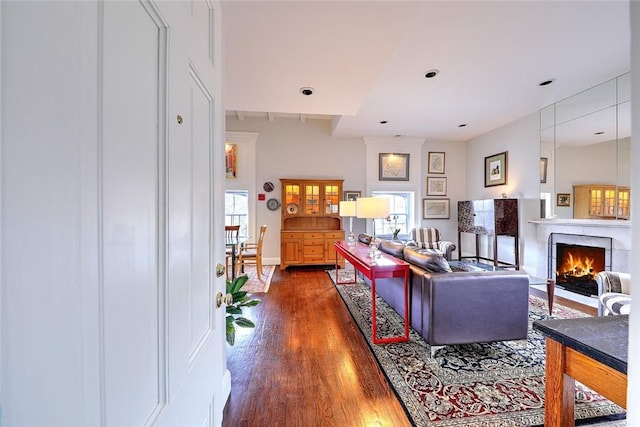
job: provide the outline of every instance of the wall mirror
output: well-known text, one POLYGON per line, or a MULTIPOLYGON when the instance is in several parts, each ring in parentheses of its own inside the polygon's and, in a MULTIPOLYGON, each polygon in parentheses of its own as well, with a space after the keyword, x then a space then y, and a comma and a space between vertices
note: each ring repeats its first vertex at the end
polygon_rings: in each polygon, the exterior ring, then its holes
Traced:
POLYGON ((630 77, 628 73, 543 108, 540 113, 541 198, 541 216, 546 218, 579 219, 630 219, 630 168, 631 104, 630 77))

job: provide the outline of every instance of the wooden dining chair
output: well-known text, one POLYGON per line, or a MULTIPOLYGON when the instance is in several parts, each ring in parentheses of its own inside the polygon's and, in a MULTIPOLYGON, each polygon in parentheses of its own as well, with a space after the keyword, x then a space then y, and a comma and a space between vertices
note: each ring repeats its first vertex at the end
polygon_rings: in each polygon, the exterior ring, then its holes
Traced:
MULTIPOLYGON (((239 236, 240 225, 225 225, 226 238, 228 242, 238 238, 239 236)), ((230 275, 229 271, 230 267, 230 260, 232 260, 234 255, 232 251, 236 248, 236 257, 238 252, 237 246, 233 248, 228 246, 226 249, 226 277, 228 281, 230 279, 230 275)))
POLYGON ((262 268, 262 251, 264 236, 267 229, 267 225, 261 225, 259 235, 256 242, 243 243, 236 258, 237 262, 236 271, 244 271, 244 266, 249 264, 256 265, 258 279, 261 280, 262 268))

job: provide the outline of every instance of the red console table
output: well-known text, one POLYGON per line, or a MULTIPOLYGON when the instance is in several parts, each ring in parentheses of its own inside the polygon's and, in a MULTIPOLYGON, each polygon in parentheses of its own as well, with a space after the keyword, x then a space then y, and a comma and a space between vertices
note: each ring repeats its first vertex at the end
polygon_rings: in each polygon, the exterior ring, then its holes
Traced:
POLYGON ((398 342, 405 342, 409 340, 409 319, 408 286, 410 270, 407 262, 386 254, 381 253, 373 259, 369 255, 369 246, 359 242, 355 243, 355 246, 349 246, 349 243, 345 241, 335 241, 334 245, 336 252, 336 284, 355 283, 355 276, 353 282, 337 282, 338 275, 339 259, 340 255, 347 261, 354 266, 355 270, 358 271, 371 281, 372 303, 372 338, 374 344, 380 344, 398 342), (377 330, 376 291, 376 278, 392 278, 394 277, 403 277, 404 281, 404 335, 396 337, 377 338, 377 330))

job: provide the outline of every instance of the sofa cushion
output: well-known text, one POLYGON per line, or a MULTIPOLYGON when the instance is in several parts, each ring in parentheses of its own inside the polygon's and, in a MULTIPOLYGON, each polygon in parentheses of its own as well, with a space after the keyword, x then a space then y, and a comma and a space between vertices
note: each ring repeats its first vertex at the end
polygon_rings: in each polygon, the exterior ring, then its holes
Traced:
POLYGON ((404 243, 400 241, 384 240, 379 243, 378 248, 383 252, 393 256, 400 259, 404 259, 404 243))
POLYGON ((433 273, 452 272, 452 269, 444 256, 440 251, 432 249, 415 249, 407 246, 404 250, 404 260, 423 269, 433 273))

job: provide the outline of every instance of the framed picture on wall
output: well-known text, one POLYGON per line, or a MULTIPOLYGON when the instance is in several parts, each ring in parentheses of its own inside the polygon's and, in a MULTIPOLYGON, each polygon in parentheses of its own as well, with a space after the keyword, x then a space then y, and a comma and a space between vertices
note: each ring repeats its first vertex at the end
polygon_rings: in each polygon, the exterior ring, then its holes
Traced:
POLYGON ((225 143, 225 175, 227 179, 233 179, 237 178, 237 144, 225 143))
POLYGON ((488 187, 507 184, 507 177, 508 171, 507 156, 508 152, 504 152, 485 157, 485 168, 484 172, 485 176, 485 187, 488 187))
POLYGON ((557 196, 557 206, 562 207, 569 207, 571 204, 571 194, 569 193, 558 193, 557 196))
POLYGON ((450 199, 446 198, 433 199, 431 198, 424 198, 423 201, 423 219, 449 219, 450 215, 450 199))
POLYGON ((409 181, 409 154, 399 153, 379 153, 379 181, 409 181))
POLYGON ((358 198, 361 197, 361 191, 344 191, 344 200, 347 201, 354 201, 358 198))
POLYGON ((445 174, 445 152, 428 152, 428 173, 433 174, 445 174))
POLYGON ((547 176, 548 158, 542 157, 540 159, 540 183, 546 183, 547 181, 547 176))
POLYGON ((446 196, 447 190, 447 177, 426 177, 427 192, 426 190, 427 196, 446 196))

